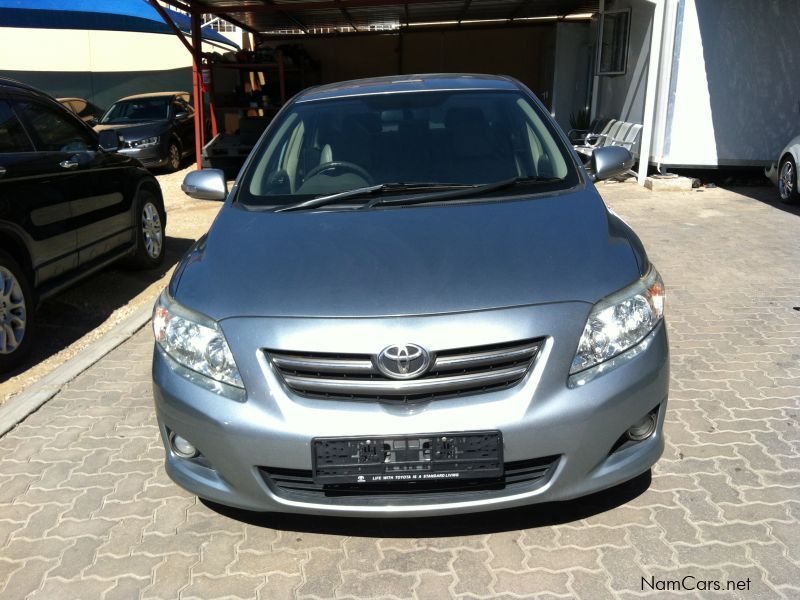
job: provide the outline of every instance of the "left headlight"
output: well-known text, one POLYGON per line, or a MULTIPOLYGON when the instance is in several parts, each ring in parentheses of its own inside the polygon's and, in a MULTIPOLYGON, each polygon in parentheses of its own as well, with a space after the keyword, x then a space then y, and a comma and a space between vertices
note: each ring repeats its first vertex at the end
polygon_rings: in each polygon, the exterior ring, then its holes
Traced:
POLYGON ((212 379, 239 388, 245 388, 229 346, 218 324, 210 319, 183 307, 170 297, 165 289, 154 308, 153 323, 155 339, 164 352, 181 365, 212 379))
POLYGON ((587 320, 570 371, 570 375, 584 370, 610 359, 635 346, 647 336, 663 318, 664 312, 665 291, 663 281, 655 268, 651 267, 647 275, 628 287, 604 299, 594 306, 587 320))
POLYGON ((157 145, 159 141, 159 136, 154 136, 140 140, 131 142, 131 147, 136 148, 149 148, 153 147, 157 145))

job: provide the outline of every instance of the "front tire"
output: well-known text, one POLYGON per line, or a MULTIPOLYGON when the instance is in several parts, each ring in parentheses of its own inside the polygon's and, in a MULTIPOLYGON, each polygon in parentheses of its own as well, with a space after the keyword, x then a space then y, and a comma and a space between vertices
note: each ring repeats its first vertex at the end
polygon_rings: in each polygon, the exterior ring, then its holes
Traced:
POLYGON ((181 152, 179 147, 176 142, 172 141, 169 145, 168 149, 167 158, 167 167, 170 172, 174 172, 179 170, 181 166, 181 152))
POLYGON ((792 157, 788 156, 780 162, 778 174, 778 187, 781 201, 785 203, 797 203, 800 199, 800 194, 798 193, 797 178, 797 167, 792 157))
POLYGON ((0 250, 0 373, 8 372, 18 366, 26 356, 30 349, 33 336, 34 321, 33 314, 35 305, 33 292, 28 278, 21 266, 8 254, 0 250))
POLYGON ((166 215, 161 201, 156 194, 147 190, 141 190, 138 195, 136 206, 136 252, 129 263, 132 267, 140 269, 149 269, 154 268, 162 264, 164 260, 165 242, 166 238, 165 231, 166 215))

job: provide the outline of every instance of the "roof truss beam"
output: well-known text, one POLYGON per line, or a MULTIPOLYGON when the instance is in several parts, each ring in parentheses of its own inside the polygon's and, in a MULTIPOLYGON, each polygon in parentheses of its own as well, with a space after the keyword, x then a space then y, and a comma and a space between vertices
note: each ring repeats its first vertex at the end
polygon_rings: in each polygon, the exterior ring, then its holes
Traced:
POLYGON ((354 31, 358 31, 358 30, 352 17, 347 9, 344 5, 341 0, 335 0, 335 4, 339 9, 345 19, 353 30, 354 31))
POLYGON ((277 9, 276 13, 277 12, 285 18, 290 21, 302 31, 305 33, 308 33, 308 29, 304 23, 286 11, 281 7, 275 4, 274 0, 263 0, 264 4, 269 6, 273 6, 277 9))

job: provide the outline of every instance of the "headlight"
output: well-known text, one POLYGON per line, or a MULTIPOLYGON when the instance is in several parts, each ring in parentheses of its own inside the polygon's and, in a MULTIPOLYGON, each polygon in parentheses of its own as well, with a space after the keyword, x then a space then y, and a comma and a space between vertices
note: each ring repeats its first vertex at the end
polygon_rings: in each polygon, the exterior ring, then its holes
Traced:
POLYGON ((651 267, 647 275, 632 285, 604 299, 593 307, 583 331, 579 345, 569 373, 573 374, 610 359, 631 348, 643 340, 663 318, 665 294, 663 281, 655 268, 651 267))
POLYGON ((169 297, 166 290, 159 299, 154 309, 153 324, 155 339, 164 352, 181 365, 217 381, 240 388, 244 388, 241 377, 227 342, 217 323, 210 319, 183 307, 169 297))
POLYGON ((133 141, 129 144, 134 148, 140 148, 140 149, 153 147, 157 145, 159 141, 159 137, 155 136, 136 141, 133 141))

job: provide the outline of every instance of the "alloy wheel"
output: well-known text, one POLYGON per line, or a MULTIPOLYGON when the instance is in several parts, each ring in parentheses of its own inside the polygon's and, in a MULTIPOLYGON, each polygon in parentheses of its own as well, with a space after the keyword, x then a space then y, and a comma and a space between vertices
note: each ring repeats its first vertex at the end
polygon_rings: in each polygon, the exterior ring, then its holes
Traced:
POLYGON ((161 253, 163 244, 163 228, 159 212, 156 206, 150 202, 146 202, 142 211, 142 232, 145 249, 148 255, 151 259, 155 259, 159 257, 161 253))
POLYGON ((791 197, 795 186, 795 170, 791 160, 786 160, 781 167, 779 181, 779 192, 782 199, 787 200, 791 197))
POLYGON ((21 284, 10 270, 0 264, 0 354, 9 355, 16 351, 21 344, 25 334, 27 320, 26 305, 21 284))
POLYGON ((174 170, 178 170, 180 167, 181 156, 178 148, 175 144, 171 144, 169 148, 169 161, 170 167, 174 170))

